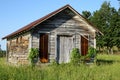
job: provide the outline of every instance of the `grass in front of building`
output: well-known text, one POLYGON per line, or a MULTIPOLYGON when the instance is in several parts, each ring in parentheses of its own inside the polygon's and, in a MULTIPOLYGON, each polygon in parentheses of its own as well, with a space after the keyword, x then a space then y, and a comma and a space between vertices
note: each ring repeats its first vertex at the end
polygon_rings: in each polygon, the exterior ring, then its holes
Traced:
POLYGON ((0 58, 0 80, 119 80, 120 78, 120 55, 99 55, 97 56, 97 60, 96 64, 89 65, 83 64, 78 65, 66 64, 59 64, 61 65, 54 64, 46 66, 36 66, 32 68, 31 66, 15 66, 9 65, 5 62, 5 58, 0 58))

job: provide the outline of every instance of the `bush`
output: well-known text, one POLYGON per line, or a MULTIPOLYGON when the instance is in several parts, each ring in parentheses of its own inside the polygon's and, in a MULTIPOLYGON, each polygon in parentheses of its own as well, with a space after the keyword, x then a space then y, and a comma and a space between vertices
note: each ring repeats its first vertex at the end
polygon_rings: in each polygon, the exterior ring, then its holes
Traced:
POLYGON ((37 48, 31 48, 29 52, 29 54, 28 58, 30 61, 33 66, 35 62, 35 61, 33 60, 38 58, 38 56, 39 52, 37 48))
POLYGON ((5 57, 6 55, 6 51, 2 51, 4 50, 0 51, 0 57, 5 57))
POLYGON ((86 57, 93 58, 96 56, 96 49, 92 47, 90 47, 88 48, 88 52, 86 56, 86 57))
POLYGON ((77 48, 73 48, 72 52, 71 53, 71 63, 76 64, 78 64, 80 61, 80 56, 79 49, 77 48))
POLYGON ((89 63, 93 62, 92 63, 96 61, 96 49, 92 47, 90 47, 89 46, 87 55, 83 57, 85 62, 89 63))

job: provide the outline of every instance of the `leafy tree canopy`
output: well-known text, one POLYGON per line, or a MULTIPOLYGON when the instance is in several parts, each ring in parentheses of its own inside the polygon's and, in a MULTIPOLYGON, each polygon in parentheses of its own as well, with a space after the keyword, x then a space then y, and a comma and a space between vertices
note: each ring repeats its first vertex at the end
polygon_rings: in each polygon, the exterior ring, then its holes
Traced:
POLYGON ((104 3, 102 4, 100 9, 95 11, 91 16, 91 13, 88 11, 84 11, 82 12, 83 16, 89 19, 93 24, 97 26, 97 28, 101 30, 104 34, 104 36, 97 36, 97 46, 100 47, 108 47, 106 48, 110 49, 114 46, 118 46, 116 47, 120 48, 120 7, 117 11, 114 7, 111 7, 110 2, 104 1, 106 2, 102 2, 104 3))

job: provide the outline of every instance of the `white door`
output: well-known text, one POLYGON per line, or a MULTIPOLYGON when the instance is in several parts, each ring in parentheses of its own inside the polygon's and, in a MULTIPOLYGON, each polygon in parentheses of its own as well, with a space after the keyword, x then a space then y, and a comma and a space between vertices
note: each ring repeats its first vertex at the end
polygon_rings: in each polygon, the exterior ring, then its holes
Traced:
POLYGON ((73 44, 72 36, 58 36, 57 42, 58 40, 57 45, 57 51, 58 49, 57 54, 58 54, 57 57, 57 61, 60 63, 68 63, 70 60, 70 54, 72 50, 73 46, 72 48, 73 44))

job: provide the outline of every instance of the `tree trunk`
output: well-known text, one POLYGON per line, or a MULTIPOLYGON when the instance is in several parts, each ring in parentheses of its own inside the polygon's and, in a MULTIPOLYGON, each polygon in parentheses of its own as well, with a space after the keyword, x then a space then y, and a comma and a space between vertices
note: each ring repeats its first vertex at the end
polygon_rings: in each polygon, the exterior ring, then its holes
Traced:
POLYGON ((110 54, 110 49, 111 48, 107 47, 107 54, 110 54))
POLYGON ((113 50, 114 49, 110 48, 110 53, 113 54, 113 50))

